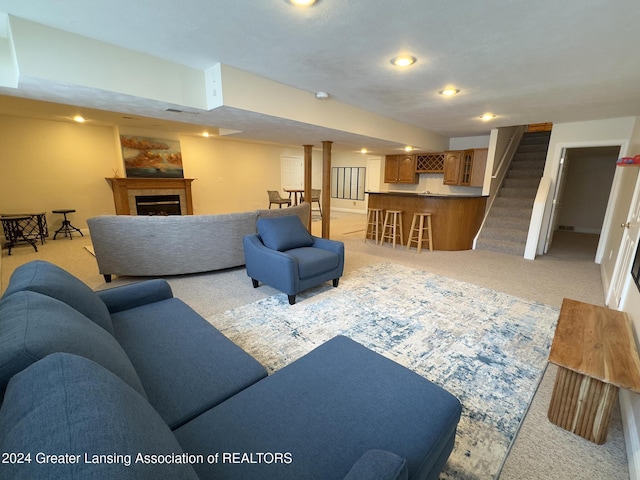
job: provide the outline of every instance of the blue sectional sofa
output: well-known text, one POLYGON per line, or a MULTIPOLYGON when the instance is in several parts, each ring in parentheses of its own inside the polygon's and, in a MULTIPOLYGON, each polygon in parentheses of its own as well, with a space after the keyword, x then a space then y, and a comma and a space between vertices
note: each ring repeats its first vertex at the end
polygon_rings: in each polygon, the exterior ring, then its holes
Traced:
POLYGON ((0 452, 7 461, 1 465, 3 479, 75 478, 80 479, 356 479, 436 479, 452 450, 462 406, 455 397, 415 373, 345 337, 338 336, 270 376, 255 360, 172 294, 170 287, 162 278, 95 292, 69 273, 50 263, 37 260, 16 269, 0 303, 0 452))

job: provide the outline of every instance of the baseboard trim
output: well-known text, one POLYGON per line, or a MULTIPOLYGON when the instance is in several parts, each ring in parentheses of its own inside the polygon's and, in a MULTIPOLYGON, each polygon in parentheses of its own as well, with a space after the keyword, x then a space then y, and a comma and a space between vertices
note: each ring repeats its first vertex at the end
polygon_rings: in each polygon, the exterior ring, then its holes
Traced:
POLYGON ((633 394, 626 390, 621 389, 619 393, 619 398, 622 420, 629 470, 630 480, 640 480, 640 437, 637 429, 633 426, 638 425, 632 403, 633 394))

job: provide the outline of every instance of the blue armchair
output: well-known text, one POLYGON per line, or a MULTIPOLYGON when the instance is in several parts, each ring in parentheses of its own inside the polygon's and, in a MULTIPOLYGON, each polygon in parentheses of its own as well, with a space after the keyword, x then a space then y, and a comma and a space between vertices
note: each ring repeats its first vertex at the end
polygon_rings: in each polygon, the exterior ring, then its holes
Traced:
POLYGON ((258 233, 244 236, 243 241, 247 274, 252 280, 255 289, 261 282, 286 293, 290 304, 295 304, 296 294, 332 279, 333 286, 337 287, 344 268, 344 246, 342 242, 311 236, 297 215, 288 216, 260 218, 257 222, 258 233))

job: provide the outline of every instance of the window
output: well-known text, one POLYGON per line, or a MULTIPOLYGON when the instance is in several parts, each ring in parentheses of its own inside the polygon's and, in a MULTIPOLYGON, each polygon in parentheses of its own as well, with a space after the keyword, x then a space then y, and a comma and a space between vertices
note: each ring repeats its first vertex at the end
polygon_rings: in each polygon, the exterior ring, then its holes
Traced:
POLYGON ((331 197, 334 198, 356 200, 364 200, 365 175, 366 167, 332 167, 331 197))

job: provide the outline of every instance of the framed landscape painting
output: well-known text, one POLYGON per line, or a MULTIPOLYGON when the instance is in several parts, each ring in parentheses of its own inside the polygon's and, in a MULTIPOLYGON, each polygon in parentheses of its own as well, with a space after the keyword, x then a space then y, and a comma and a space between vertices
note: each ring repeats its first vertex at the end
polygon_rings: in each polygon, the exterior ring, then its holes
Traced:
POLYGON ((120 138, 125 169, 127 177, 146 178, 184 178, 182 160, 179 141, 133 136, 120 135, 120 138))

